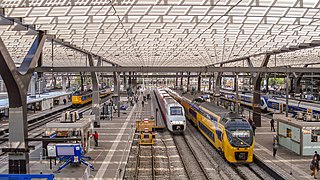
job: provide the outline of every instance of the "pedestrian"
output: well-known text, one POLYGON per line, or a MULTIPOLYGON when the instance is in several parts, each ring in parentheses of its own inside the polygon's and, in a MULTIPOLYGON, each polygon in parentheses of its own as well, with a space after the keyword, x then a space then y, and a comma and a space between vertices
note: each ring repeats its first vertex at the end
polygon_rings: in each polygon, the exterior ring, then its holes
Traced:
POLYGON ((65 106, 66 104, 66 99, 63 99, 63 102, 65 106))
POLYGON ((142 101, 141 104, 142 102, 142 107, 144 107, 144 100, 142 100, 142 101))
POLYGON ((319 167, 319 165, 320 155, 316 152, 318 151, 313 152, 315 153, 313 157, 316 157, 317 161, 316 160, 317 164, 317 167, 319 167))
POLYGON ((98 134, 96 130, 94 134, 91 135, 94 137, 95 144, 95 147, 99 146, 98 145, 98 134))
POLYGON ((275 132, 274 121, 273 117, 270 122, 271 126, 271 131, 275 132))
POLYGON ((252 120, 252 126, 251 124, 252 127, 254 137, 255 135, 256 126, 254 122, 252 120))
POLYGON ((277 140, 275 140, 276 136, 274 136, 273 145, 273 157, 275 157, 277 152, 278 144, 277 140))
POLYGON ((130 105, 133 106, 133 97, 130 97, 130 105))
POLYGON ((138 101, 138 96, 136 94, 134 98, 135 100, 136 105, 138 101))
POLYGON ((313 156, 313 158, 310 165, 310 169, 312 172, 311 171, 311 176, 314 176, 314 179, 318 179, 317 178, 316 176, 318 171, 319 171, 319 167, 317 163, 318 161, 317 156, 313 156))
POLYGON ((253 121, 251 120, 250 115, 248 121, 251 127, 252 127, 252 125, 253 121))

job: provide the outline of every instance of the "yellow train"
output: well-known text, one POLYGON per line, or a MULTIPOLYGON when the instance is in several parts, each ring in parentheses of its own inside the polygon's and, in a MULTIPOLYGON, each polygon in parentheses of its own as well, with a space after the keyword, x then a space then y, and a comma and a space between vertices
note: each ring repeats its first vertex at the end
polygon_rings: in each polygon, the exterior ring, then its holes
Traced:
POLYGON ((187 119, 191 120, 201 133, 221 152, 226 160, 231 163, 251 163, 253 160, 254 138, 252 129, 250 125, 246 120, 227 110, 221 107, 217 106, 212 103, 204 102, 200 103, 196 103, 185 97, 181 97, 174 92, 169 89, 171 95, 184 107, 187 119))
MULTIPOLYGON (((81 106, 85 104, 90 103, 92 100, 92 92, 90 89, 89 91, 85 91, 83 92, 77 91, 72 94, 72 105, 75 106, 81 106)), ((99 95, 100 93, 100 98, 105 97, 111 94, 111 88, 105 88, 107 89, 100 90, 99 95)))

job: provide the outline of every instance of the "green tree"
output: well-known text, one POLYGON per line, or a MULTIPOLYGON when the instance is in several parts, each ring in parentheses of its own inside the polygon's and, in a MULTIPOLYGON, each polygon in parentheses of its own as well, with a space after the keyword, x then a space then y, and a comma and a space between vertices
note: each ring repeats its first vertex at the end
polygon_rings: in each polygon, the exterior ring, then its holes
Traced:
POLYGON ((285 78, 269 78, 269 83, 268 81, 269 85, 273 86, 277 85, 281 85, 285 84, 285 78))

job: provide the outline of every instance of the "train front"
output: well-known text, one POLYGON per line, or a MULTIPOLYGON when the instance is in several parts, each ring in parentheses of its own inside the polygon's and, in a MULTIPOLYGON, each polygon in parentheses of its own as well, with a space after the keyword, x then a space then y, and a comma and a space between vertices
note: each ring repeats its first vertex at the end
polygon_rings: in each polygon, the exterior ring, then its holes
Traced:
POLYGON ((168 117, 168 127, 171 132, 176 133, 181 133, 185 131, 186 127, 186 120, 184 111, 183 107, 179 104, 177 103, 173 103, 175 104, 170 104, 168 110, 169 108, 168 117))
POLYGON ((225 126, 225 135, 228 141, 225 141, 224 148, 225 157, 229 162, 234 163, 250 163, 254 160, 253 159, 254 137, 252 129, 250 125, 246 120, 241 118, 236 118, 238 119, 232 119, 227 122, 225 126))

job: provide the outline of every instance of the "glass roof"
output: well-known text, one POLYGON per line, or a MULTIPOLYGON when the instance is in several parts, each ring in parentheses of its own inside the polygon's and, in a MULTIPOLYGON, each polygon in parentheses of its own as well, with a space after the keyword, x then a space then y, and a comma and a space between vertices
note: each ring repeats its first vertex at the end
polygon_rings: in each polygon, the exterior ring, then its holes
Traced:
MULTIPOLYGON (((278 49, 310 42, 316 40, 320 40, 320 1, 316 0, 119 0, 2 0, 1 4, 6 17, 20 18, 23 24, 31 25, 36 28, 76 46, 103 57, 107 60, 123 66, 203 66, 278 49)), ((0 34, 15 61, 19 62, 20 57, 26 52, 33 42, 35 35, 25 35, 27 31, 18 31, 14 30, 15 25, 3 25, 0 18, 0 34)), ((49 40, 45 45, 44 56, 44 65, 52 65, 52 47, 54 53, 53 64, 67 66, 86 65, 87 61, 85 55, 54 43, 53 47, 49 40)), ((277 65, 289 65, 301 62, 320 62, 318 47, 306 50, 286 53, 277 59, 277 65)), ((243 66, 241 62, 226 64, 226 66, 243 66)))

